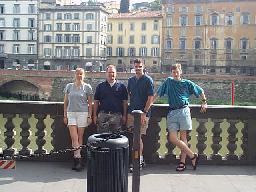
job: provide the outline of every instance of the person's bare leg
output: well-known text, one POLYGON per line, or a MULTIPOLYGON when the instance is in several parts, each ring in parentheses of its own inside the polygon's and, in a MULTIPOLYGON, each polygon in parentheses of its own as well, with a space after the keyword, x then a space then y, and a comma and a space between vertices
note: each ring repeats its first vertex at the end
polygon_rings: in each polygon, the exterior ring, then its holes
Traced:
MULTIPOLYGON (((82 144, 83 146, 83 140, 85 128, 84 127, 82 128, 78 128, 78 140, 79 148, 82 144)), ((77 150, 81 158, 81 149, 79 149, 77 150)))
MULTIPOLYGON (((80 146, 79 142, 79 138, 78 134, 79 130, 76 126, 72 125, 73 126, 69 126, 69 129, 72 145, 73 148, 78 148, 80 146)), ((74 151, 74 164, 72 168, 72 170, 81 171, 82 169, 81 162, 81 158, 80 149, 78 149, 74 151)))
POLYGON ((183 142, 184 141, 178 139, 177 132, 170 132, 169 134, 169 138, 170 142, 177 146, 179 149, 180 147, 180 150, 191 158, 195 157, 194 156, 194 153, 192 151, 187 145, 187 144, 183 142))
MULTIPOLYGON (((180 140, 183 141, 188 147, 187 138, 187 132, 185 131, 180 131, 180 140)), ((183 162, 185 165, 186 157, 186 152, 185 154, 184 150, 181 150, 180 162, 183 162)))
POLYGON ((141 134, 140 141, 140 164, 142 164, 143 160, 143 145, 142 136, 141 134))
MULTIPOLYGON (((78 130, 76 126, 72 125, 70 127, 69 125, 69 129, 72 145, 73 148, 76 148, 80 146, 79 144, 78 137, 78 130)), ((75 152, 74 150, 74 157, 79 157, 80 153, 77 149, 75 152)))

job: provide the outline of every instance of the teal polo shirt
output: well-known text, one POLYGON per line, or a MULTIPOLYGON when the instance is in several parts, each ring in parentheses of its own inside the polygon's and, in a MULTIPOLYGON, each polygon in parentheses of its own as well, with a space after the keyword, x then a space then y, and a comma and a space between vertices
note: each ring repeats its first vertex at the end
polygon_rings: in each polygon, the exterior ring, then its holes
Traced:
POLYGON ((193 82, 189 80, 186 79, 176 80, 172 77, 168 77, 157 90, 157 95, 161 97, 162 96, 167 95, 170 109, 171 108, 178 108, 185 105, 189 105, 189 97, 193 94, 197 97, 202 94, 203 90, 202 88, 193 82))

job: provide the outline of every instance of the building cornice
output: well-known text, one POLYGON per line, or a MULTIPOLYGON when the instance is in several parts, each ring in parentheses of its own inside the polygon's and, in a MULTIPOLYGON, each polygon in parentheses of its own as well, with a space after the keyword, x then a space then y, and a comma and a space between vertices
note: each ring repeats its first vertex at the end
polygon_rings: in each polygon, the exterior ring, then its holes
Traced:
POLYGON ((100 4, 98 5, 94 5, 90 6, 84 5, 67 5, 61 6, 55 5, 57 6, 50 6, 38 8, 41 10, 39 11, 45 11, 43 12, 49 11, 53 12, 64 11, 70 12, 71 11, 98 11, 100 10, 106 13, 108 13, 108 12, 105 7, 100 4))
POLYGON ((127 19, 131 18, 135 19, 148 18, 161 18, 163 17, 161 11, 153 11, 149 12, 145 11, 138 11, 138 12, 122 13, 120 13, 109 15, 109 19, 127 19))

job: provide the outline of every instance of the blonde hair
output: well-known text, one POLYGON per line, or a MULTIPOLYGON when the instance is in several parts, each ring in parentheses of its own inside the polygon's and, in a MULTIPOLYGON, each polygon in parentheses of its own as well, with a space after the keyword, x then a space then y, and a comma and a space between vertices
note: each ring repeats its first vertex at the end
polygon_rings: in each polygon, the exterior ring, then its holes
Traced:
POLYGON ((83 68, 76 68, 75 72, 80 71, 84 74, 85 74, 85 72, 83 68))
POLYGON ((76 68, 75 73, 74 81, 75 79, 76 81, 76 73, 78 72, 82 72, 83 77, 82 75, 82 77, 84 82, 85 76, 85 72, 83 68, 76 68))

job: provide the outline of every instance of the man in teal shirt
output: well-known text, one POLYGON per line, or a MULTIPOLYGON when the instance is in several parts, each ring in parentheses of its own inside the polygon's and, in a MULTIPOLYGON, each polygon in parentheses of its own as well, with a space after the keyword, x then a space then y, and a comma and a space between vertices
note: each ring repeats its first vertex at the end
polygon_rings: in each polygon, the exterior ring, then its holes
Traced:
POLYGON ((187 144, 187 131, 192 130, 192 123, 189 105, 189 98, 193 93, 197 97, 201 97, 202 104, 201 107, 201 112, 206 112, 207 107, 206 98, 203 89, 192 81, 186 79, 182 79, 181 76, 182 72, 180 64, 175 64, 171 69, 172 77, 168 77, 158 89, 154 99, 158 96, 162 96, 167 95, 169 104, 169 112, 167 116, 167 129, 169 134, 169 138, 170 142, 177 146, 181 149, 181 153, 180 162, 175 171, 184 171, 186 168, 186 164, 185 162, 187 154, 189 156, 192 162, 192 166, 195 171, 196 169, 199 158, 197 154, 193 153, 187 144), (178 137, 178 131, 180 134, 180 140, 178 137))

